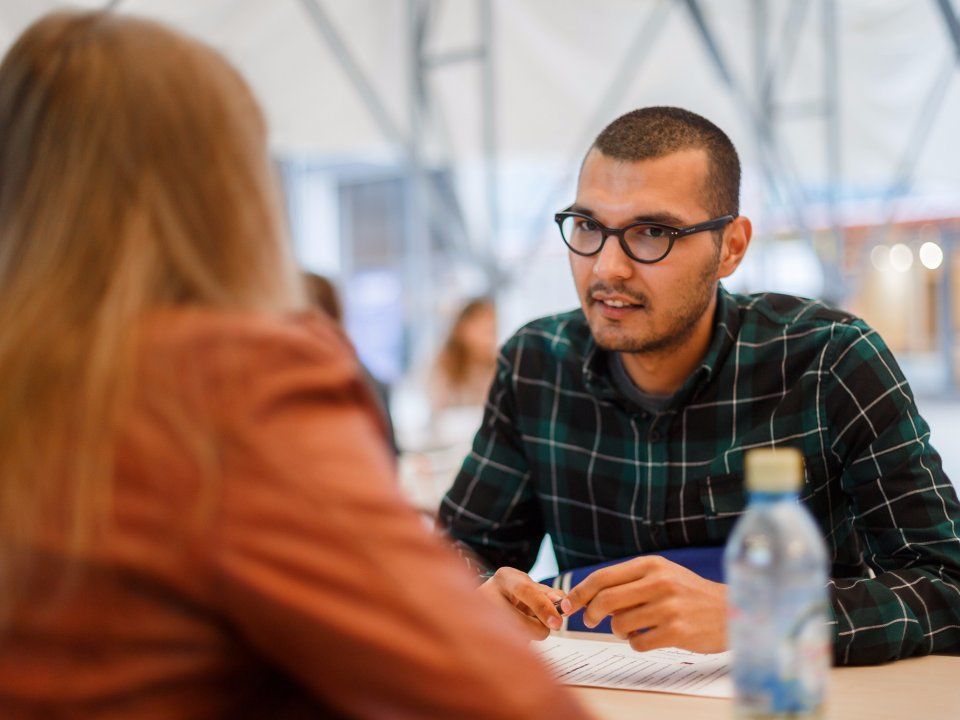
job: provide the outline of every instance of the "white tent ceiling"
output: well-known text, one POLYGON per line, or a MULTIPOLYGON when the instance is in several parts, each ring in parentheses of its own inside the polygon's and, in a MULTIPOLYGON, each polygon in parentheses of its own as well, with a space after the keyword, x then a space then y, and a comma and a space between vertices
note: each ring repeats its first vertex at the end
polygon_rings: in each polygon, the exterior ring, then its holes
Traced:
MULTIPOLYGON (((590 120, 626 50, 645 21, 656 0, 493 0, 495 97, 498 154, 502 160, 552 162, 565 169, 583 150, 584 139, 600 128, 590 120)), ((386 157, 393 151, 299 0, 123 0, 120 10, 159 18, 217 46, 233 59, 253 84, 269 115, 274 146, 279 153, 345 157, 386 157)), ((955 54, 935 2, 923 0, 838 0, 837 5, 840 46, 838 70, 843 187, 857 194, 879 192, 890 182, 935 77, 955 54)), ((653 104, 679 104, 704 114, 728 129, 749 165, 755 164, 753 134, 741 109, 723 85, 681 3, 663 2, 669 9, 663 26, 649 38, 650 51, 605 120, 632 107, 653 104)), ((399 128, 406 129, 408 119, 407 2, 403 0, 320 0, 323 7, 399 128)), ((450 138, 449 154, 467 162, 480 152, 479 72, 467 63, 432 72, 430 83, 444 115, 450 138)), ((928 194, 954 193, 960 185, 960 143, 955 135, 960 113, 960 92, 954 79, 947 88, 916 169, 916 188, 928 194)), ((722 49, 746 90, 754 88, 753 0, 708 0, 702 4, 722 49)), ((819 102, 824 88, 818 1, 795 30, 800 37, 796 61, 777 89, 780 102, 819 102)), ((817 189, 825 178, 824 123, 820 116, 780 123, 783 141, 805 184, 817 189)), ((475 3, 464 0, 442 2, 427 44, 432 51, 463 47, 476 39, 475 3)), ((0 41, 5 47, 32 19, 63 4, 46 0, 1 0, 0 41)), ((775 57, 784 42, 779 29, 791 2, 770 0, 770 51, 775 57)))
MULTIPOLYGON (((398 164, 412 145, 428 164, 451 168, 465 225, 463 244, 471 250, 460 268, 432 260, 426 225, 448 220, 421 200, 404 263, 411 317, 417 318, 418 347, 428 347, 441 273, 483 267, 488 280, 505 271, 513 274, 514 307, 535 315, 572 302, 563 249, 551 225, 552 212, 570 200, 576 169, 589 141, 610 119, 634 107, 659 104, 683 106, 709 117, 730 133, 742 156, 745 172, 743 205, 763 239, 785 230, 809 238, 804 228, 828 225, 823 199, 838 194, 844 223, 960 217, 960 23, 955 47, 944 18, 958 0, 119 0, 119 10, 165 21, 221 49, 250 80, 268 115, 272 145, 279 156, 327 164, 341 172, 347 163, 398 164), (483 42, 480 7, 491 9, 491 93, 484 94, 483 62, 459 62, 432 69, 423 77, 430 113, 415 134, 411 19, 417 7, 433 9, 420 59, 472 49, 483 42), (726 84, 695 20, 698 8, 738 90, 726 84), (770 119, 774 153, 759 142, 757 117, 770 119), (826 21, 835 11, 836 63, 829 62, 826 21), (492 108, 495 142, 484 144, 485 108, 492 108), (775 77, 765 106, 761 78, 775 77), (490 157, 495 161, 496 188, 489 183, 490 157), (370 95, 383 110, 379 120, 371 110, 370 95), (367 98, 358 86, 356 74, 368 82, 367 98), (330 41, 331 32, 344 43, 338 51, 330 41)), ((5 47, 30 21, 63 4, 52 0, 0 0, 0 46, 5 47)), ((814 242, 830 293, 843 296, 838 234, 833 243, 814 242)), ((310 234, 325 256, 338 243, 334 233, 312 227, 310 234)), ((312 195, 308 203, 314 219, 327 222, 325 206, 312 195)), ((888 239, 877 233, 857 250, 863 259, 870 244, 888 239)), ((755 274, 767 286, 770 277, 761 261, 755 274)), ((107 3, 85 0, 73 4, 93 9, 107 3)), ((798 264, 790 261, 787 273, 797 275, 798 264)))

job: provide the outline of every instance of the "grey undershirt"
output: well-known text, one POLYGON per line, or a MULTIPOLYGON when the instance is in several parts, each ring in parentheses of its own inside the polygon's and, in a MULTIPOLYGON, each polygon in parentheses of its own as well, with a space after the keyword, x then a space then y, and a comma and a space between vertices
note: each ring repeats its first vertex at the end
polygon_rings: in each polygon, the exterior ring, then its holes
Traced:
POLYGON ((611 351, 608 355, 614 383, 618 391, 627 399, 644 410, 652 414, 658 413, 665 409, 673 398, 673 394, 659 395, 647 393, 641 390, 632 380, 624 367, 620 353, 611 351))

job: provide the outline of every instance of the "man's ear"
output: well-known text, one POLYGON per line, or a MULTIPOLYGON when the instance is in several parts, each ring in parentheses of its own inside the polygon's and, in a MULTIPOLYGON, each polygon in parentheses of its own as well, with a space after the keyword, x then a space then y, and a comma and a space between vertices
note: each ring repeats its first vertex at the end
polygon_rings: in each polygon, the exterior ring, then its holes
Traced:
POLYGON ((737 268, 741 262, 748 248, 752 235, 752 224, 746 216, 737 216, 725 229, 720 250, 720 259, 717 272, 717 279, 729 277, 737 268))

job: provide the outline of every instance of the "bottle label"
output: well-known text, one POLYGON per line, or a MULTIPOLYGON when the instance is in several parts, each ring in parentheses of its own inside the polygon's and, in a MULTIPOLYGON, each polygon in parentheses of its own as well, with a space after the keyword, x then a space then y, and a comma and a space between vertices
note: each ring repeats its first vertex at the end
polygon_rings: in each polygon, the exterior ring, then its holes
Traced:
POLYGON ((730 629, 731 645, 734 655, 732 672, 738 706, 753 715, 776 714, 813 714, 820 708, 825 696, 830 663, 830 645, 827 621, 826 600, 809 598, 807 603, 794 602, 780 605, 775 616, 766 616, 756 611, 754 596, 746 606, 735 602, 731 604, 730 629))

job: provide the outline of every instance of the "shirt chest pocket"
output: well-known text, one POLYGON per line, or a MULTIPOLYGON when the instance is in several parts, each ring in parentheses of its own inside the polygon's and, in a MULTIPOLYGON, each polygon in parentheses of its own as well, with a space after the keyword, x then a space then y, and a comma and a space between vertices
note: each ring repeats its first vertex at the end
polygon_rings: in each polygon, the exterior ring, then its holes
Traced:
POLYGON ((742 473, 707 476, 700 481, 700 497, 704 508, 707 536, 713 541, 724 542, 730 534, 734 525, 745 510, 747 499, 742 473))

